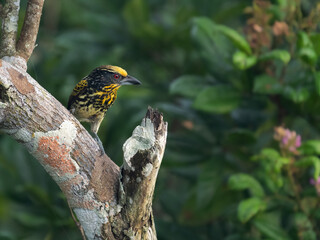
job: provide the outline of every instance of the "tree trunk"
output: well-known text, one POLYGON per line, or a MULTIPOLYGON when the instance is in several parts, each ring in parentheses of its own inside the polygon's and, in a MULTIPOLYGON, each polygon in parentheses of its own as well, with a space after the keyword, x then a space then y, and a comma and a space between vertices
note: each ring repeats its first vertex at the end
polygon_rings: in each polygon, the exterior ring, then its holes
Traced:
POLYGON ((107 155, 100 156, 99 147, 92 137, 65 107, 35 81, 26 71, 26 62, 29 58, 34 47, 43 4, 43 0, 29 0, 25 21, 20 38, 16 41, 16 25, 12 25, 11 20, 16 21, 11 15, 18 17, 19 1, 13 0, 6 2, 7 11, 2 11, 3 24, 2 29, 2 58, 0 62, 0 129, 24 145, 28 150, 42 165, 59 186, 65 195, 70 207, 78 218, 80 229, 84 232, 87 239, 157 239, 152 211, 152 198, 157 177, 166 144, 167 124, 163 121, 162 114, 148 107, 147 113, 141 124, 134 129, 132 136, 123 144, 124 160, 123 166, 119 168, 107 155), (8 25, 14 26, 11 31, 7 31, 8 25), (11 6, 18 6, 18 10, 11 6))

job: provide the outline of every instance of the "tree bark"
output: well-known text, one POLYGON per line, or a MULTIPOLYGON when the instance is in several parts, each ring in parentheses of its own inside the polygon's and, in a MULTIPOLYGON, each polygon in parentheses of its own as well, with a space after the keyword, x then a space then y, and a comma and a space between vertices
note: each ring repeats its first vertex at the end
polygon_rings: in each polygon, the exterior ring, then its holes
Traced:
MULTIPOLYGON (((131 137, 123 144, 124 160, 123 166, 119 168, 107 155, 100 156, 99 147, 93 138, 65 107, 35 81, 27 72, 26 62, 29 58, 33 50, 41 14, 43 0, 29 0, 27 11, 24 26, 17 45, 13 47, 13 51, 1 51, 5 55, 0 61, 0 130, 9 135, 25 146, 28 150, 42 165, 59 186, 65 195, 69 205, 76 215, 85 234, 87 239, 157 239, 152 211, 152 198, 157 176, 165 149, 167 130, 167 124, 163 120, 162 114, 148 107, 147 113, 141 124, 135 128, 131 137)), ((5 36, 12 38, 11 34, 5 36)))
POLYGON ((23 57, 27 62, 30 57, 36 45, 35 44, 38 32, 38 30, 42 13, 43 3, 44 5, 44 0, 28 0, 25 18, 24 21, 20 35, 19 39, 16 46, 18 55, 22 57, 23 57))
POLYGON ((14 55, 16 51, 15 47, 17 34, 20 4, 20 0, 8 0, 1 9, 2 26, 1 29, 1 57, 14 55))

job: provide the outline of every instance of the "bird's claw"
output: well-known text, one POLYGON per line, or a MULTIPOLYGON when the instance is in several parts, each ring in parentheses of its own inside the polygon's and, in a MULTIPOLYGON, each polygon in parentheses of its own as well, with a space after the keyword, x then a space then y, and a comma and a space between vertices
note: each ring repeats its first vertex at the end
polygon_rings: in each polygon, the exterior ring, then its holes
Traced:
POLYGON ((105 152, 102 146, 102 149, 100 146, 100 156, 106 155, 105 154, 105 152))
POLYGON ((94 138, 96 141, 98 145, 100 150, 100 154, 102 154, 99 156, 103 156, 105 153, 105 149, 104 151, 103 145, 100 139, 96 133, 94 133, 94 138))

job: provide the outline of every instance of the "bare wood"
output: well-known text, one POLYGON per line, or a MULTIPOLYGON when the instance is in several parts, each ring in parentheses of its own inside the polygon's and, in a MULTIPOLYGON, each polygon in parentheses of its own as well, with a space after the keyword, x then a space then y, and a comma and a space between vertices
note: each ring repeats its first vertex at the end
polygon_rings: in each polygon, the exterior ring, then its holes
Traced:
POLYGON ((23 57, 27 62, 30 57, 34 49, 39 27, 41 15, 42 15, 42 10, 44 2, 44 0, 28 0, 28 1, 25 18, 18 42, 17 43, 17 51, 18 55, 22 57, 23 57))
POLYGON ((136 127, 132 135, 125 143, 123 147, 124 155, 124 164, 121 171, 122 175, 121 181, 123 188, 123 200, 125 203, 124 216, 130 227, 127 236, 131 237, 133 236, 137 239, 156 239, 155 229, 152 211, 152 199, 155 185, 158 173, 162 160, 166 144, 167 130, 167 123, 163 122, 163 117, 161 113, 149 107, 147 113, 140 126, 136 127))
POLYGON ((20 4, 20 0, 7 0, 3 7, 1 5, 1 16, 2 20, 1 37, 1 57, 6 56, 11 56, 15 55, 16 51, 16 38, 18 26, 19 12, 20 4))

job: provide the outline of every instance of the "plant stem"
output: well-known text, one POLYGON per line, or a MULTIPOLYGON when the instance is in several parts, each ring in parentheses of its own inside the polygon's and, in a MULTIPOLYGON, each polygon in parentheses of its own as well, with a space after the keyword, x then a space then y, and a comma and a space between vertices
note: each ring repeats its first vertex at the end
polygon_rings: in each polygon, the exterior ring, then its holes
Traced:
POLYGON ((287 171, 289 179, 293 189, 295 198, 296 198, 298 205, 300 209, 301 211, 302 209, 301 199, 298 187, 296 183, 295 182, 293 174, 293 161, 294 161, 291 157, 290 159, 290 163, 288 167, 287 166, 287 171))

